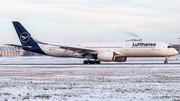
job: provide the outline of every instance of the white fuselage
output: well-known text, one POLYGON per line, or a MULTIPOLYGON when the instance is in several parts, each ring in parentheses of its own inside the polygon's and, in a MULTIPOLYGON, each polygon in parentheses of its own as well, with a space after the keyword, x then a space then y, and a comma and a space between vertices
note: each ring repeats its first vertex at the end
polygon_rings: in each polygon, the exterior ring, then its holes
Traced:
POLYGON ((166 59, 164 63, 167 63, 167 57, 172 56, 178 54, 178 52, 170 45, 166 43, 158 42, 143 42, 139 41, 119 42, 114 42, 98 43, 100 42, 94 43, 45 43, 38 40, 31 36, 31 35, 18 21, 14 21, 12 22, 22 45, 8 44, 7 45, 18 47, 28 51, 34 52, 45 55, 60 57, 79 57, 87 59, 82 63, 87 64, 100 64, 100 61, 108 61, 125 62, 128 56, 129 57, 166 57, 166 59), (94 59, 94 61, 93 61, 89 59, 94 59))
POLYGON ((59 46, 55 46, 40 44, 38 44, 40 47, 47 55, 61 57, 75 57, 79 55, 80 54, 76 53, 72 55, 72 51, 69 51, 65 52, 65 49, 58 48, 62 45, 65 46, 77 47, 81 48, 92 49, 97 50, 97 52, 91 54, 96 54, 99 52, 111 50, 119 54, 115 56, 118 57, 167 57, 172 56, 178 54, 178 52, 173 48, 168 48, 169 44, 160 42, 146 42, 136 41, 134 42, 120 42, 102 43, 52 43, 55 45, 59 45, 59 46))

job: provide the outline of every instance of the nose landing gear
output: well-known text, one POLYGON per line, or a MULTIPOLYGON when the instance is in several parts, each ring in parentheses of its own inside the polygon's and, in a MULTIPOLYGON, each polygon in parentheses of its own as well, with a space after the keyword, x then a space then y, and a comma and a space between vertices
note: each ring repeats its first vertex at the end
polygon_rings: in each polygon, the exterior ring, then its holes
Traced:
POLYGON ((165 59, 164 63, 167 64, 168 62, 167 58, 168 60, 168 57, 165 57, 165 59))

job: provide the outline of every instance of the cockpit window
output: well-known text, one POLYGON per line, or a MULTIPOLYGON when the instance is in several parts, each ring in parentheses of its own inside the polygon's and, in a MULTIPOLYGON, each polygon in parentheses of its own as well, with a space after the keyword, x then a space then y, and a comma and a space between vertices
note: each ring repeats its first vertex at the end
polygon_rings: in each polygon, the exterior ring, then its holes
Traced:
POLYGON ((174 48, 172 46, 168 46, 168 48, 174 48))

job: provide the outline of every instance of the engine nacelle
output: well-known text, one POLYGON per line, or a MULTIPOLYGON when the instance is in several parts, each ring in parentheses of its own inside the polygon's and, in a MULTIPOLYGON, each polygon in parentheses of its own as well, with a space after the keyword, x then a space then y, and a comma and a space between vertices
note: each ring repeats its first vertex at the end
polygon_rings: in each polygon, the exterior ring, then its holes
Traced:
POLYGON ((114 60, 115 52, 113 51, 102 51, 104 52, 99 52, 97 55, 98 60, 103 61, 113 61, 114 60))
POLYGON ((126 62, 127 57, 116 57, 114 61, 121 62, 126 62))

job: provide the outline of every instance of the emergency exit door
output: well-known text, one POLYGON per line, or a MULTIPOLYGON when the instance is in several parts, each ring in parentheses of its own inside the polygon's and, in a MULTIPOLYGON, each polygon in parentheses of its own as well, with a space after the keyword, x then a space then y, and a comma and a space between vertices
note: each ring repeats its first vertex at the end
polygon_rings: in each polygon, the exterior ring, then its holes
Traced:
POLYGON ((126 44, 125 47, 125 51, 129 51, 129 44, 126 44))
POLYGON ((157 50, 160 51, 161 51, 161 44, 158 44, 157 46, 157 50))

